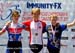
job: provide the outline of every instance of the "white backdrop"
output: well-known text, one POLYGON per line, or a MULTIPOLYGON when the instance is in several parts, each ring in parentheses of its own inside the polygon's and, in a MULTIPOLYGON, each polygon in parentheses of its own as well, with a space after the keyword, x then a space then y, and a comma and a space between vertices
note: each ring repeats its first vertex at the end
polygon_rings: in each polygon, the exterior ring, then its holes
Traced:
MULTIPOLYGON (((52 14, 57 14, 59 16, 59 20, 61 24, 63 24, 68 23, 73 21, 75 17, 75 0, 0 0, 0 28, 2 28, 6 22, 10 20, 11 16, 11 10, 15 10, 15 9, 19 11, 20 13, 21 11, 21 16, 19 20, 19 22, 25 21, 29 19, 31 19, 31 11, 32 7, 38 7, 42 10, 41 11, 40 19, 46 21, 47 24, 50 24, 48 19, 48 15, 49 16, 52 14)), ((69 46, 65 47, 61 47, 61 49, 60 53, 75 53, 75 47, 72 46, 75 44, 75 40, 71 38, 74 36, 75 36, 75 32, 72 32, 71 29, 75 29, 75 25, 74 27, 68 29, 68 31, 64 31, 62 35, 62 37, 68 37, 68 39, 63 39, 62 38, 61 43, 69 46)), ((23 53, 29 53, 30 52, 31 53, 30 49, 29 51, 28 42, 28 32, 24 31, 22 33, 23 39, 22 43, 23 41, 23 46, 24 50, 23 48, 23 53)), ((6 44, 8 39, 7 32, 4 34, 2 34, 4 35, 0 37, 0 44, 3 45, 3 46, 0 46, 0 51, 3 51, 1 52, 5 53, 6 46, 4 46, 6 44)), ((47 51, 46 47, 44 47, 44 49, 40 52, 42 53, 42 52, 46 53, 47 51)), ((44 39, 44 44, 47 42, 47 41, 48 40, 44 39)), ((45 38, 46 34, 44 34, 44 36, 45 38)))

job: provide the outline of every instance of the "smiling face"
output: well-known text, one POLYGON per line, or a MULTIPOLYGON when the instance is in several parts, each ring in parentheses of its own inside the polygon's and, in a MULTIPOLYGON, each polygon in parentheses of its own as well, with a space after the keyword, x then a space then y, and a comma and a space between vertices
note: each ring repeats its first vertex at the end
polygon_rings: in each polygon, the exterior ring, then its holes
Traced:
POLYGON ((12 19, 14 22, 18 22, 19 16, 20 16, 18 11, 13 11, 12 14, 12 19))
POLYGON ((32 12, 32 16, 34 20, 38 20, 40 15, 40 9, 38 8, 33 8, 31 14, 32 12))
POLYGON ((50 18, 51 23, 54 27, 57 23, 58 19, 57 15, 51 15, 50 18))

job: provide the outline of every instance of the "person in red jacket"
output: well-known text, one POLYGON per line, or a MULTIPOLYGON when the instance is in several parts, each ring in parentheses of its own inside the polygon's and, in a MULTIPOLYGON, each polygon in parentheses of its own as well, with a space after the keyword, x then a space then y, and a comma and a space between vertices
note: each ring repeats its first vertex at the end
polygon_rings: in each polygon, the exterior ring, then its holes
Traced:
POLYGON ((43 33, 45 29, 46 23, 40 20, 39 19, 40 13, 40 9, 38 8, 33 8, 31 13, 32 15, 32 19, 33 20, 24 22, 22 23, 28 27, 24 30, 26 30, 30 32, 30 34, 29 45, 31 49, 32 52, 35 53, 39 53, 43 47, 43 33))

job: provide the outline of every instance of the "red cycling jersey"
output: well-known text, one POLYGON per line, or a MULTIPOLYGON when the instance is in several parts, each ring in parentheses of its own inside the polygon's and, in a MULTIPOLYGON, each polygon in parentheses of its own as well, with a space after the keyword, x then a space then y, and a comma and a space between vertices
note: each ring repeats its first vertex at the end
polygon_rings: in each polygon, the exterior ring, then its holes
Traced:
POLYGON ((42 46, 43 42, 43 32, 45 28, 46 25, 45 22, 39 20, 37 21, 32 20, 34 21, 27 21, 22 23, 26 26, 27 26, 26 30, 30 32, 30 42, 29 40, 30 44, 41 44, 42 46))

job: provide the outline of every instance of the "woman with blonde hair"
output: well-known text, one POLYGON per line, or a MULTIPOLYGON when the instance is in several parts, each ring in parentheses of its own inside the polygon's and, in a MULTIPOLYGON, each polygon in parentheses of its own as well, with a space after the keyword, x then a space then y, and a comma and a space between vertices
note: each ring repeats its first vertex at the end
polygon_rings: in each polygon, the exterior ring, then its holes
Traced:
POLYGON ((60 51, 60 46, 61 44, 60 43, 62 32, 69 27, 71 27, 75 25, 75 19, 72 23, 66 24, 60 24, 58 21, 58 16, 54 14, 55 15, 51 15, 49 18, 51 23, 51 25, 47 25, 46 30, 48 35, 48 39, 47 48, 49 52, 50 53, 59 53, 60 51))
POLYGON ((40 9, 38 8, 33 8, 31 12, 32 18, 32 20, 30 21, 23 22, 23 24, 27 26, 26 30, 29 31, 30 35, 29 44, 30 47, 32 52, 35 53, 39 53, 43 47, 43 34, 46 24, 46 23, 40 20, 39 19, 40 13, 40 9))

